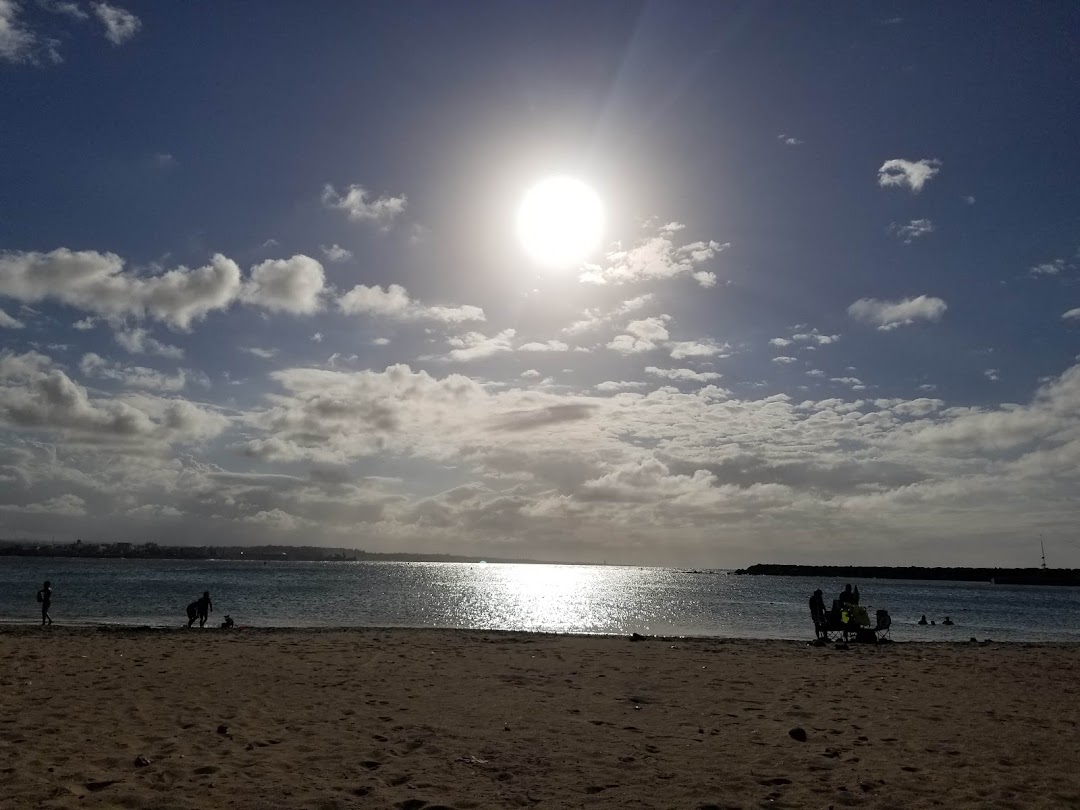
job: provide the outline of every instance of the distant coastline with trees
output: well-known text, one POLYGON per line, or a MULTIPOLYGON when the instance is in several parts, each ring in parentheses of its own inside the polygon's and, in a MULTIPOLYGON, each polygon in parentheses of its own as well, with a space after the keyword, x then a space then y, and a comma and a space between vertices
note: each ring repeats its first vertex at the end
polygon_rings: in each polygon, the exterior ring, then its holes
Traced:
POLYGON ((319 562, 326 561, 381 561, 542 564, 555 562, 513 558, 479 557, 449 554, 400 552, 388 553, 372 552, 356 549, 309 546, 263 545, 251 546, 196 546, 162 545, 152 542, 141 543, 121 542, 84 542, 80 539, 72 543, 60 543, 18 540, 0 540, 0 556, 83 558, 106 559, 112 558, 139 559, 295 561, 319 562))
POLYGON ((990 582, 1001 585, 1055 585, 1080 586, 1080 570, 1070 569, 1023 568, 987 568, 900 566, 831 566, 809 565, 756 564, 733 572, 742 575, 797 576, 844 579, 889 579, 951 581, 990 582))

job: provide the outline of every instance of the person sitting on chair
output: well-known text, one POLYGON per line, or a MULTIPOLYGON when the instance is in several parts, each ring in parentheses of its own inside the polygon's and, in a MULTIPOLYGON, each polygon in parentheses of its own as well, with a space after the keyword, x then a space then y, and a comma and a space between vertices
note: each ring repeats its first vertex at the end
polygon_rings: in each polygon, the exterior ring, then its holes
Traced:
POLYGON ((926 614, 923 614, 917 624, 921 626, 925 626, 928 625, 928 621, 925 615, 926 614))
POLYGON ((838 600, 841 604, 848 605, 856 604, 857 602, 854 595, 851 584, 847 584, 845 588, 838 597, 838 600))

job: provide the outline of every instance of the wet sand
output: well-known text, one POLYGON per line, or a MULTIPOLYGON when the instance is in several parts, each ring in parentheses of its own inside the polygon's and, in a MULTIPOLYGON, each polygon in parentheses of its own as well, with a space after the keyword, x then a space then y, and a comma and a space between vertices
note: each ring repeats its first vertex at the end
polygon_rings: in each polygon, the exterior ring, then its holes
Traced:
POLYGON ((900 644, 839 650, 783 641, 643 640, 432 630, 260 631, 105 631, 54 627, 0 629, 0 808, 423 808, 832 808, 1080 808, 1080 769, 1073 758, 1080 747, 1080 645, 900 644), (790 736, 794 728, 805 730, 805 742, 790 736))

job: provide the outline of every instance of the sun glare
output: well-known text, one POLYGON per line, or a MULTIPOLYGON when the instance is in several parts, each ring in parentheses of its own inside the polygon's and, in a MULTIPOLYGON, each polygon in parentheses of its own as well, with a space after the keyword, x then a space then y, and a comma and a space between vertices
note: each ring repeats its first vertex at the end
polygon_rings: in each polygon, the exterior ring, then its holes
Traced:
POLYGON ((562 176, 548 178, 530 188, 517 211, 517 233, 525 250, 537 263, 551 267, 568 267, 579 263, 600 245, 604 223, 603 208, 599 197, 593 189, 576 178, 562 176))

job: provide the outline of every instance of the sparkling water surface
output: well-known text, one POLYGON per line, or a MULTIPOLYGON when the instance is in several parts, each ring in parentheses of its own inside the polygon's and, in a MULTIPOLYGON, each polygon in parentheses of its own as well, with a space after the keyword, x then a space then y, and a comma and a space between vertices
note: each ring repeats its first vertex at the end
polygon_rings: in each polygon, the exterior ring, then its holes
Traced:
MULTIPOLYGON (((735 576, 722 571, 694 572, 675 569, 607 566, 442 563, 201 561, 2 557, 0 561, 0 622, 33 622, 40 617, 34 595, 45 579, 53 581, 52 615, 57 624, 185 625, 185 606, 208 589, 214 602, 213 625, 229 613, 239 625, 318 627, 368 626, 461 628, 568 633, 629 634, 801 639, 812 638, 807 599, 817 586, 824 590, 827 603, 843 589, 844 581, 797 577, 735 576)), ((855 579, 871 618, 877 608, 887 608, 893 619, 893 637, 899 640, 945 640, 1080 641, 1080 588, 996 585, 979 583, 855 579), (922 613, 939 623, 934 627, 915 626, 922 613), (956 624, 950 627, 939 624, 947 614, 956 624)))

